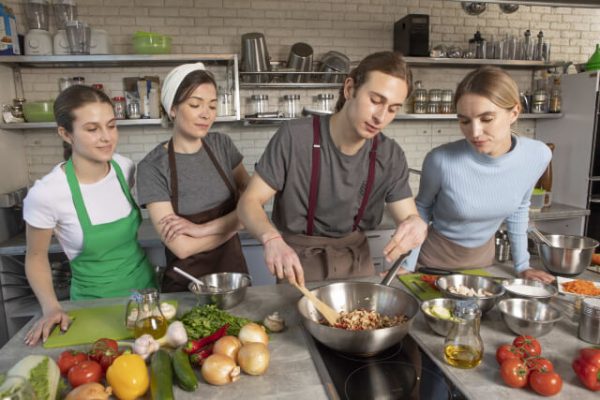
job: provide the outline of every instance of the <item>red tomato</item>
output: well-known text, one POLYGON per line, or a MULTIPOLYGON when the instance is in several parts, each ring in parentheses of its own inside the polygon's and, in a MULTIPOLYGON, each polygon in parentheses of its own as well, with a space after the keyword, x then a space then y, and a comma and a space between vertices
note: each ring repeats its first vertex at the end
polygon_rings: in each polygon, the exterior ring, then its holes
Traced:
POLYGON ((553 365, 551 361, 545 358, 541 357, 532 357, 525 360, 526 365, 530 373, 534 371, 545 372, 553 372, 554 370, 553 365))
POLYGON ((537 393, 544 396, 552 396, 560 392, 562 388, 562 378, 555 372, 547 372, 533 371, 530 376, 529 381, 531 388, 537 393))
POLYGON ((522 349, 526 356, 531 357, 540 356, 542 352, 541 346, 539 342, 533 337, 528 335, 519 336, 514 339, 513 344, 514 346, 522 349))
POLYGON ((499 365, 502 365, 503 362, 508 359, 522 359, 523 355, 522 351, 516 347, 510 344, 504 344, 497 348, 496 355, 496 359, 499 365))
POLYGON ((516 388, 521 388, 527 386, 527 377, 528 373, 527 368, 525 364, 522 360, 518 359, 506 359, 502 364, 500 368, 501 377, 506 384, 511 387, 516 388))
POLYGON ((73 388, 86 383, 95 382, 100 382, 103 376, 102 369, 99 363, 91 360, 86 360, 88 361, 83 361, 75 365, 69 370, 68 375, 68 380, 70 384, 73 388))
POLYGON ((87 354, 82 352, 71 350, 66 350, 61 353, 58 358, 57 363, 59 367, 60 371, 63 376, 66 376, 70 368, 79 363, 88 359, 87 354))
POLYGON ((121 354, 118 348, 118 344, 114 339, 103 338, 96 341, 92 346, 89 353, 91 359, 99 363, 102 369, 104 373, 117 357, 121 354))

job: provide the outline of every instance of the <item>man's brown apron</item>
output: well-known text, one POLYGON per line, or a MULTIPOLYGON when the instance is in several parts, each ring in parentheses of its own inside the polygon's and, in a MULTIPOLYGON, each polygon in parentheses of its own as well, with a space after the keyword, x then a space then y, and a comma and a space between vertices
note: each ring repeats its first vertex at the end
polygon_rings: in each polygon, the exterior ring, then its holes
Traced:
MULTIPOLYGON (((220 272, 248 272, 240 241, 239 236, 236 234, 229 240, 213 250, 199 253, 182 260, 178 258, 166 247, 167 269, 162 284, 162 292, 170 292, 187 291, 189 281, 175 272, 172 268, 175 266, 197 277, 211 273, 220 272)), ((225 173, 219 164, 209 146, 203 141, 203 146, 210 159, 231 193, 228 199, 214 208, 191 215, 183 215, 178 212, 179 195, 176 162, 172 139, 168 144, 168 151, 171 185, 171 201, 175 214, 186 219, 195 224, 202 224, 228 214, 236 209, 237 201, 237 191, 230 182, 225 173)))
POLYGON ((478 247, 472 248, 463 247, 451 241, 443 236, 430 226, 427 238, 421 248, 418 260, 418 264, 422 266, 433 267, 450 270, 475 269, 489 266, 493 264, 495 255, 494 236, 483 245, 478 247))
POLYGON ((317 206, 318 188, 320 176, 320 146, 321 140, 320 121, 318 117, 313 117, 313 139, 312 164, 306 234, 284 234, 283 237, 287 244, 295 250, 298 255, 304 270, 305 281, 319 281, 333 279, 370 276, 376 274, 371 258, 367 239, 365 234, 357 228, 362 218, 371 193, 375 178, 376 156, 378 136, 373 139, 369 157, 369 169, 366 187, 359 209, 354 219, 353 232, 346 236, 339 238, 313 236, 315 212, 317 206))

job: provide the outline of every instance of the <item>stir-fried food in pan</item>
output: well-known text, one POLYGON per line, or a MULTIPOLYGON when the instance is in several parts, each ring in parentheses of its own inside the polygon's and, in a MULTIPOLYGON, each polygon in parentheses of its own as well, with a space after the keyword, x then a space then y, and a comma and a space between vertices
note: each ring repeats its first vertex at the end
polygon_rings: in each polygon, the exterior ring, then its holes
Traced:
MULTIPOLYGON (((348 312, 342 311, 334 327, 349 330, 368 330, 392 327, 408 321, 408 317, 404 315, 390 316, 383 315, 375 311, 371 311, 358 309, 348 312)), ((327 322, 323 320, 322 324, 327 324, 327 322)))

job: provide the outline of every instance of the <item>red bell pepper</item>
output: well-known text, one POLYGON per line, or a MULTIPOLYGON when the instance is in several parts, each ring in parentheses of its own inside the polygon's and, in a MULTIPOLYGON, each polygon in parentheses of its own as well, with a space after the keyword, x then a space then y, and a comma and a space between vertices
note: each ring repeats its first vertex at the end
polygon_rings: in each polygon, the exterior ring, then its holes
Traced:
POLYGON ((193 354, 199 351, 204 347, 215 342, 222 337, 226 335, 229 324, 225 324, 220 328, 216 331, 210 335, 196 340, 191 340, 187 342, 183 349, 187 354, 193 354))
POLYGON ((579 357, 574 360, 572 365, 573 369, 583 384, 589 389, 595 391, 600 391, 600 348, 584 348, 580 350, 579 357))

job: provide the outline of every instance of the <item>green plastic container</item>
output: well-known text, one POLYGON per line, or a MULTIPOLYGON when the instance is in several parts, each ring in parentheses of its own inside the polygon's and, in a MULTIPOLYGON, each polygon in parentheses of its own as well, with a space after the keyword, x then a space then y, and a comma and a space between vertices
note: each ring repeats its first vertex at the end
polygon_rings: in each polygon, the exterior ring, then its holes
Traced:
POLYGON ((133 47, 135 54, 171 54, 172 39, 171 36, 150 32, 140 32, 135 33, 132 38, 133 47))
POLYGON ((32 102, 26 101, 23 105, 23 109, 25 120, 28 122, 51 122, 55 121, 53 110, 54 103, 53 99, 48 101, 38 101, 32 102))
POLYGON ((596 49, 595 51, 589 59, 585 67, 587 71, 600 70, 600 44, 596 44, 596 49))

